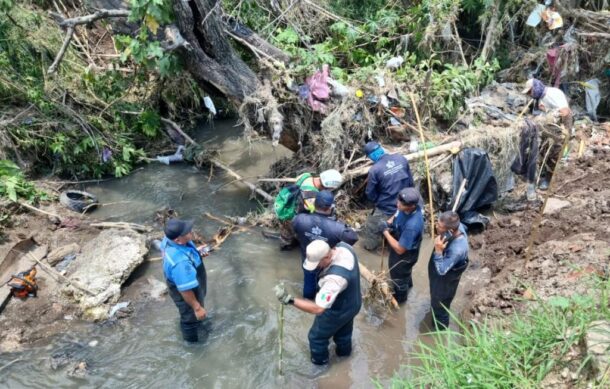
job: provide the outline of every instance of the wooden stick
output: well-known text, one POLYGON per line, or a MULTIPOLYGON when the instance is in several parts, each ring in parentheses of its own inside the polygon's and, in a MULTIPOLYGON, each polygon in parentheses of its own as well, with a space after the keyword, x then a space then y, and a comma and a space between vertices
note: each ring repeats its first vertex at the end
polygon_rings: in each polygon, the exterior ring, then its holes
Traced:
POLYGON ((102 228, 113 228, 126 229, 130 229, 134 230, 138 232, 151 232, 153 228, 146 226, 142 225, 133 223, 121 222, 98 222, 89 224, 91 227, 102 228))
MULTIPOLYGON (((561 159, 561 155, 559 155, 555 163, 553 170, 552 176, 544 200, 542 207, 536 220, 532 227, 529 241, 527 247, 526 258, 525 265, 531 260, 534 242, 537 237, 539 231, 539 227, 543 217, 544 211, 553 188, 555 182, 557 177, 558 169, 561 159)), ((564 138, 563 146, 561 150, 564 150, 568 146, 569 142, 569 137, 566 130, 562 125, 562 130, 564 138)))
POLYGON ((435 237, 434 234, 434 210, 432 189, 432 185, 429 167, 429 162, 428 157, 427 148, 425 144, 425 139, 418 110, 416 104, 414 94, 410 93, 410 98, 412 103, 413 109, 415 113, 420 134, 421 141, 424 148, 423 150, 424 154, 424 159, 426 170, 428 189, 429 200, 430 216, 431 229, 430 230, 431 238, 433 241, 435 237))
POLYGON ((452 208, 452 212, 455 212, 458 206, 465 189, 466 184, 466 180, 465 177, 462 181, 455 200, 454 204, 452 208))
POLYGON ((30 210, 43 214, 61 219, 61 218, 59 215, 45 211, 42 210, 30 205, 26 203, 21 202, 17 202, 19 205, 24 207, 30 210))
POLYGON ((205 212, 204 215, 205 216, 210 219, 232 227, 234 224, 219 217, 213 215, 207 212, 205 212))
POLYGON ((380 290, 390 302, 393 308, 398 309, 399 306, 396 300, 393 296, 387 283, 376 276, 367 268, 363 264, 359 262, 359 268, 362 279, 363 278, 372 285, 375 284, 379 285, 380 290))
POLYGON ((384 265, 384 260, 385 242, 385 237, 382 236, 381 252, 380 263, 380 271, 383 271, 384 265))
POLYGON ((297 181, 296 178, 261 178, 257 179, 258 182, 262 182, 281 183, 294 183, 297 181))
POLYGON ((223 163, 215 159, 210 159, 210 162, 217 167, 222 169, 226 171, 230 175, 236 179, 240 182, 247 186, 254 192, 258 194, 262 197, 269 202, 273 202, 274 198, 266 192, 249 182, 244 180, 240 175, 231 169, 223 163))
POLYGON ((279 374, 280 376, 283 375, 283 349, 284 327, 284 304, 280 302, 279 317, 279 362, 278 360, 279 374))

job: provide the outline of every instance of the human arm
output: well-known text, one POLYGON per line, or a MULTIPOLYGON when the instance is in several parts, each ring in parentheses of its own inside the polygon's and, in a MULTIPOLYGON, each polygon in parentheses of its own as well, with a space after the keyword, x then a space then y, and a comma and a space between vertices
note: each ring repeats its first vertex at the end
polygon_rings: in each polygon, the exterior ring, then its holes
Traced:
POLYGON ((349 226, 345 225, 345 227, 341 234, 340 239, 340 241, 344 242, 350 245, 354 245, 359 239, 357 232, 349 226))
POLYGON ((196 318, 200 320, 204 319, 207 313, 206 311, 197 299, 193 290, 188 290, 184 291, 178 291, 182 296, 184 300, 194 311, 196 318))
POLYGON ((466 259, 467 255, 467 242, 464 248, 462 243, 455 240, 449 246, 447 241, 441 234, 435 238, 435 246, 432 258, 434 262, 434 265, 438 274, 442 276, 447 274, 456 264, 466 259))
POLYGON ((391 235, 390 230, 387 229, 383 231, 383 235, 392 249, 394 251, 399 255, 400 255, 404 254, 407 250, 407 249, 400 245, 399 241, 397 240, 391 235))
POLYGON ((309 313, 317 315, 321 314, 326 310, 315 303, 313 301, 297 297, 293 299, 293 305, 300 310, 309 313))

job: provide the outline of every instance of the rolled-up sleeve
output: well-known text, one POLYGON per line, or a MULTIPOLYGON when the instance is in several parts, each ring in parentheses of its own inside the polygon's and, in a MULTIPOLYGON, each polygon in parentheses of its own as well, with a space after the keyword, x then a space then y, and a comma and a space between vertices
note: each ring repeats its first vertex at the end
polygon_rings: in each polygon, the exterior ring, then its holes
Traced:
POLYGON ((175 284, 177 289, 181 292, 193 289, 199 286, 197 279, 197 274, 195 269, 189 261, 183 261, 178 263, 173 267, 172 272, 172 278, 175 284))

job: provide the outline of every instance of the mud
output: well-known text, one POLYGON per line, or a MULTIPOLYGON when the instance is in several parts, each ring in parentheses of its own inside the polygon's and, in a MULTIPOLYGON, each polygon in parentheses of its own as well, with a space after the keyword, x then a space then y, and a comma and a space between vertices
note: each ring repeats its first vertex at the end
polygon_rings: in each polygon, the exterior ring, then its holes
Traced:
MULTIPOLYGON (((527 208, 518 212, 510 213, 491 212, 492 222, 485 233, 471 236, 472 256, 481 266, 489 269, 492 275, 488 284, 474 295, 470 312, 476 318, 491 314, 507 314, 523 306, 530 300, 587 293, 590 286, 587 282, 591 274, 608 275, 610 260, 610 188, 607 183, 610 175, 610 150, 603 147, 593 147, 580 160, 571 155, 568 161, 562 162, 550 199, 567 201, 569 205, 553 211, 548 205, 541 221, 538 235, 534 242, 530 260, 527 262, 527 248, 532 231, 532 225, 539 216, 541 201, 527 204, 524 199, 524 186, 518 187, 504 203, 519 201, 527 208)), ((547 194, 539 190, 539 198, 547 194)))

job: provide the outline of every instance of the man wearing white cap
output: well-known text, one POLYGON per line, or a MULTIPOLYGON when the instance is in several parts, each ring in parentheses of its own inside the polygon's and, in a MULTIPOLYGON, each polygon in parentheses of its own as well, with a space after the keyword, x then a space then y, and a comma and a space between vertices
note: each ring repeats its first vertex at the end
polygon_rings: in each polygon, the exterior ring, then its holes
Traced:
POLYGON ((562 122, 567 130, 570 131, 573 126, 573 115, 564 92, 557 88, 545 86, 540 80, 533 78, 527 81, 523 90, 522 93, 527 94, 535 100, 535 108, 547 113, 552 113, 556 112, 561 118, 562 122))
POLYGON ((277 285, 274 290, 279 301, 284 304, 290 304, 305 312, 315 314, 316 317, 308 335, 312 363, 319 365, 327 364, 329 360, 328 348, 331 337, 335 343, 337 356, 350 356, 352 347, 353 320, 360 310, 362 302, 360 287, 360 277, 357 257, 351 246, 342 242, 332 249, 327 243, 321 240, 315 240, 306 247, 306 259, 303 264, 303 269, 311 271, 317 269, 321 270, 318 293, 316 295, 315 302, 300 298, 295 298, 286 292, 282 285, 277 285))

